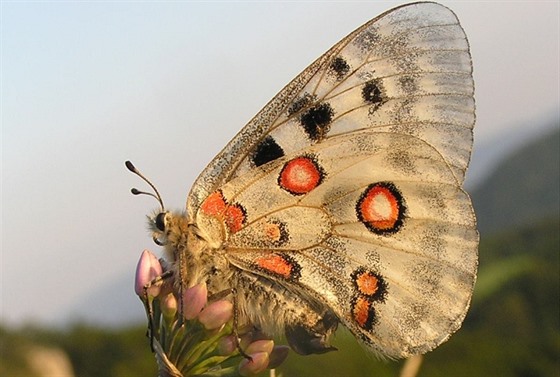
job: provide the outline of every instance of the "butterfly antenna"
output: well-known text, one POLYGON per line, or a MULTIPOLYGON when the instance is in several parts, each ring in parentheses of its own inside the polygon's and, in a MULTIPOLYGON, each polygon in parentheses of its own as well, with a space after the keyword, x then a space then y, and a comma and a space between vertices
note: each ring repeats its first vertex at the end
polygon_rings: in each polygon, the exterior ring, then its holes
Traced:
POLYGON ((153 193, 141 191, 135 188, 130 189, 133 195, 142 195, 140 194, 151 196, 155 198, 159 203, 161 207, 162 212, 166 211, 165 210, 164 204, 160 194, 155 186, 138 170, 136 168, 130 161, 126 161, 125 164, 126 168, 133 173, 138 176, 143 180, 154 190, 155 194, 153 193))

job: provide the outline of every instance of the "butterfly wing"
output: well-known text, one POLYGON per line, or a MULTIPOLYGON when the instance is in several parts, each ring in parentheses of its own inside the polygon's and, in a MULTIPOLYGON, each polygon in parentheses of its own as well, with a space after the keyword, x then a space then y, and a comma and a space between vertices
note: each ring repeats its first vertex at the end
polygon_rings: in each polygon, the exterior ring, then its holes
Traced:
POLYGON ((397 357, 426 352, 442 342, 460 326, 469 304, 476 273, 478 235, 470 200, 462 186, 471 151, 474 114, 472 69, 468 43, 455 15, 448 8, 432 3, 417 3, 393 9, 364 25, 337 44, 283 89, 224 149, 199 176, 188 198, 187 211, 206 234, 213 234, 206 217, 219 217, 227 230, 227 254, 232 264, 248 272, 266 276, 326 304, 356 336, 381 354, 397 357))
POLYGON ((472 66, 467 39, 454 13, 444 6, 433 3, 417 3, 396 8, 377 17, 347 36, 314 62, 284 88, 241 130, 201 173, 193 185, 187 201, 187 212, 194 215, 204 199, 226 182, 274 158, 303 148, 318 141, 302 123, 303 110, 328 100, 331 106, 341 108, 329 119, 330 131, 322 136, 329 137, 342 133, 366 129, 413 135, 435 146, 454 170, 458 183, 462 183, 471 154, 474 113, 472 66), (370 91, 367 102, 362 99, 368 81, 370 91))

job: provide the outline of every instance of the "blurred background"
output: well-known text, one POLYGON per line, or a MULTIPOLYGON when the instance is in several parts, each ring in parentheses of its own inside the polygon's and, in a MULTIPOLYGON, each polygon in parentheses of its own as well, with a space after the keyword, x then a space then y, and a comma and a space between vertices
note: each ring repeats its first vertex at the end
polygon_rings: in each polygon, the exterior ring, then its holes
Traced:
MULTIPOLYGON (((132 288, 136 263, 143 248, 158 251, 146 230, 146 215, 157 207, 154 200, 130 196, 129 189, 142 183, 124 168, 124 161, 130 159, 159 187, 168 208, 182 208, 191 183, 209 161, 261 107, 306 66, 352 30, 400 2, 372 2, 237 3, 166 2, 0 2, 1 82, 2 196, 0 322, 0 376, 85 376, 155 376, 155 366, 145 336, 144 311, 132 288)), ((481 237, 479 277, 471 309, 462 329, 443 345, 425 357, 419 376, 560 376, 560 279, 559 275, 560 189, 560 3, 547 1, 481 1, 472 3, 441 1, 456 12, 469 38, 474 62, 477 109, 474 154, 466 182, 478 215, 481 237)), ((360 348, 354 339, 341 330, 335 343, 340 352, 303 359, 292 355, 278 371, 284 376, 396 376, 403 363, 379 361, 360 348)))

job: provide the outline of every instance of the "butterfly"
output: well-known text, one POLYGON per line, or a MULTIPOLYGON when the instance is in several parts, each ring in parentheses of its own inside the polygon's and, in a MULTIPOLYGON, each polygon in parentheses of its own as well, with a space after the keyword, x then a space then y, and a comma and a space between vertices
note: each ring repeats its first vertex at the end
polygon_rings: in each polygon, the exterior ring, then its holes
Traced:
POLYGON ((427 352, 443 342, 460 327, 468 309, 476 277, 478 238, 475 215, 463 184, 472 149, 475 108, 471 57, 466 36, 454 12, 437 3, 413 3, 389 10, 351 33, 310 65, 267 104, 206 167, 191 187, 185 212, 171 212, 163 209, 150 220, 156 243, 163 245, 172 270, 182 289, 206 282, 210 295, 230 290, 239 323, 250 323, 268 334, 285 334, 292 349, 301 354, 323 353, 333 349, 328 340, 341 323, 360 341, 377 354, 396 359, 427 352))

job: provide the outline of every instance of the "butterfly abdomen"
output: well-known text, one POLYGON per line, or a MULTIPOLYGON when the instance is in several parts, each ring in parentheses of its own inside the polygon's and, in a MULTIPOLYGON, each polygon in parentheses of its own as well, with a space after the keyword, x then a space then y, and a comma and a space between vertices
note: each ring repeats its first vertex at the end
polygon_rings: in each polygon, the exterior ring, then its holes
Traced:
POLYGON ((300 354, 318 354, 327 352, 336 349, 329 344, 329 337, 336 331, 339 321, 335 314, 325 305, 314 299, 309 295, 298 291, 293 288, 283 284, 279 278, 273 279, 235 268, 231 282, 236 288, 235 299, 238 304, 241 326, 244 322, 252 324, 268 335, 285 335, 292 349, 300 354))

